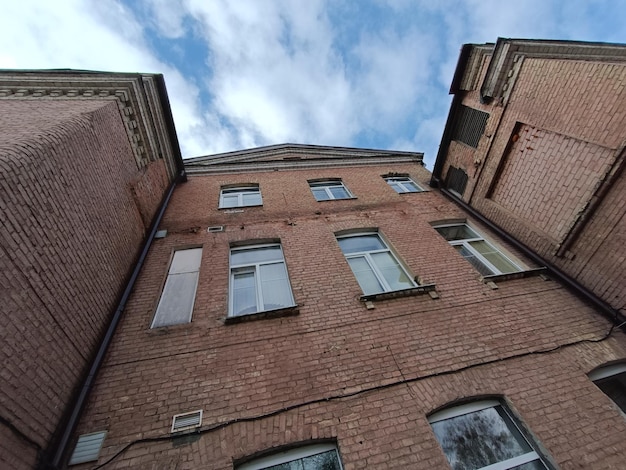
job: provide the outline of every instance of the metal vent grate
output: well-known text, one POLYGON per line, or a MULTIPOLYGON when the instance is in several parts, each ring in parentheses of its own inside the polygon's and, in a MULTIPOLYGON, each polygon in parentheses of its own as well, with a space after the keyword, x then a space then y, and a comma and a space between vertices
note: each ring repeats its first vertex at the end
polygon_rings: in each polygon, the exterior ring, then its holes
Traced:
POLYGON ((489 117, 488 113, 462 105, 461 106, 455 120, 452 139, 462 142, 472 147, 477 148, 481 137, 485 130, 487 121, 489 117))
POLYGON ((97 460, 104 440, 106 435, 106 431, 92 433, 79 436, 79 437, 69 462, 68 465, 73 465, 97 460))
POLYGON ((202 410, 198 410, 196 411, 180 414, 174 416, 171 431, 172 433, 194 429, 201 426, 202 418, 202 410))

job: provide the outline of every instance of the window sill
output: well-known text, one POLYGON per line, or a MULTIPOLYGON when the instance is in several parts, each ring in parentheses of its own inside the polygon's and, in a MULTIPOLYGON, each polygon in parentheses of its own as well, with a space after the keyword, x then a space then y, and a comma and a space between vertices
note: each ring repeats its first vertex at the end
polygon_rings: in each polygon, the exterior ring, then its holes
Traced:
POLYGON ((240 206, 228 207, 218 207, 218 209, 227 213, 230 211, 235 212, 243 212, 245 208, 263 207, 263 204, 257 204, 253 205, 240 206))
POLYGON ((420 295, 436 290, 435 284, 426 284, 406 289, 398 290, 394 291, 384 292, 374 294, 362 295, 359 299, 360 301, 365 302, 375 300, 384 300, 404 297, 420 295))
POLYGON ((234 324, 258 320, 276 318, 299 315, 299 308, 298 304, 293 306, 277 309, 258 312, 235 316, 229 316, 224 319, 224 324, 234 324))
POLYGON ((356 197, 350 197, 346 198, 336 198, 332 199, 316 200, 316 202, 324 203, 325 202, 330 202, 346 200, 354 200, 359 199, 356 197))
POLYGON ((498 282, 516 279, 539 276, 547 273, 547 267, 541 267, 527 270, 510 273, 490 275, 481 277, 481 281, 484 283, 493 282, 498 282))

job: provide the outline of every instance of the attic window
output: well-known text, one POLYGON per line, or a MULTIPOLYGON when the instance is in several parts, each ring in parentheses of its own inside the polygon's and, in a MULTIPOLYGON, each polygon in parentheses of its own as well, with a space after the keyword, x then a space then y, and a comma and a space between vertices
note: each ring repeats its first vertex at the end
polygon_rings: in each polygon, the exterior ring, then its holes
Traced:
POLYGON ((191 412, 175 415, 173 419, 171 431, 173 433, 185 431, 193 430, 201 426, 202 420, 202 410, 199 410, 191 412))
POLYGON ((69 465, 73 465, 98 460, 99 454, 104 440, 107 433, 106 431, 102 431, 93 433, 80 435, 68 464, 69 465))
POLYGON ((463 169, 450 166, 447 172, 445 181, 447 189, 455 193, 460 197, 463 197, 464 192, 466 188, 468 177, 467 173, 463 169))

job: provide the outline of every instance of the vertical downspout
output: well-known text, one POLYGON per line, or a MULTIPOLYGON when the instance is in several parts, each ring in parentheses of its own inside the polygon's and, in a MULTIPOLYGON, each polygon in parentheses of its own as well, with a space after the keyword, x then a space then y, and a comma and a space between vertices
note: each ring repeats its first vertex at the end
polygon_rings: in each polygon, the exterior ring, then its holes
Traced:
POLYGON ((70 439, 78 423, 82 411, 92 389, 114 334, 143 265, 150 248, 156 232, 178 182, 185 179, 184 169, 172 182, 151 225, 150 230, 136 263, 107 330, 104 336, 77 398, 73 405, 71 413, 57 444, 53 457, 50 461, 45 457, 38 467, 42 469, 59 469, 66 455, 70 439))

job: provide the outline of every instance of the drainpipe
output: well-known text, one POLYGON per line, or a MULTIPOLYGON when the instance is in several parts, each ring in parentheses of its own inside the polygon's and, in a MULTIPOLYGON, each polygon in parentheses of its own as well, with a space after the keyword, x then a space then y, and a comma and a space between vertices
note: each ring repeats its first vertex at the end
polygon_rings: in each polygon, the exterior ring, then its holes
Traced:
MULTIPOLYGON (((433 176, 433 179, 441 192, 463 209, 492 230, 498 235, 520 251, 538 265, 546 267, 550 275, 558 280, 579 296, 600 310, 601 313, 615 325, 623 324, 626 320, 626 316, 600 298, 598 296, 565 273, 557 267, 543 258, 524 244, 513 237, 507 232, 499 227, 475 209, 457 197, 443 186, 440 179, 433 176)), ((626 333, 626 325, 621 329, 626 333)))
POLYGON ((75 401, 69 418, 58 438, 58 443, 55 448, 50 454, 55 453, 50 461, 45 457, 39 465, 39 469, 60 469, 66 455, 70 439, 78 423, 82 411, 92 389, 116 329, 120 321, 127 302, 131 294, 150 248, 156 232, 178 182, 187 179, 183 169, 171 184, 151 225, 149 233, 144 242, 142 250, 139 256, 107 330, 104 336, 79 393, 75 401))

